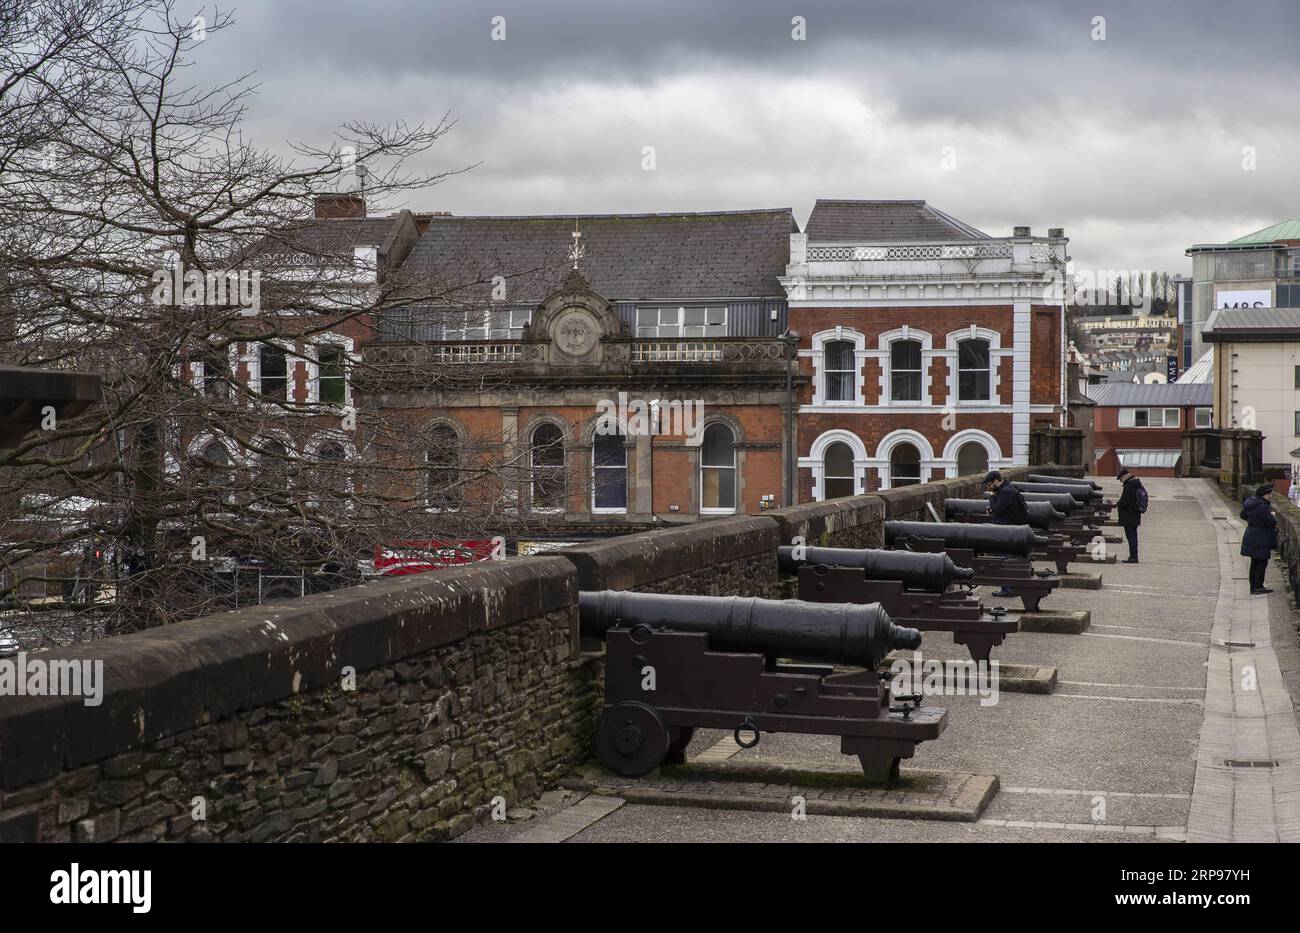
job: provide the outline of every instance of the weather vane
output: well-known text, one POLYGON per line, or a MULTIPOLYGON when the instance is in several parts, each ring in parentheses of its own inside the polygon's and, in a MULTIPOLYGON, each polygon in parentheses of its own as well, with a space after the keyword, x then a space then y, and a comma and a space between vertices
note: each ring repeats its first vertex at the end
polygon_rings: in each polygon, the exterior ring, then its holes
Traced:
POLYGON ((575 217, 575 228, 571 235, 573 239, 573 243, 568 252, 568 258, 573 261, 573 270, 579 269, 579 262, 585 255, 585 248, 580 241, 582 235, 578 228, 578 224, 575 217))

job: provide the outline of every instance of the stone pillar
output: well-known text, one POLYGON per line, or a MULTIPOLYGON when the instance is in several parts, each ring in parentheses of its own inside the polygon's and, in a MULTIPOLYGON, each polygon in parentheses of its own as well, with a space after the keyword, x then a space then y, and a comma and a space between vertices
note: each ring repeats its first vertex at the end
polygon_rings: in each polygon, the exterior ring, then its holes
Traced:
POLYGON ((501 430, 504 469, 502 478, 503 488, 503 497, 506 502, 512 502, 522 509, 524 505, 522 484, 527 473, 528 463, 517 458, 527 455, 527 451, 520 452, 518 433, 518 406, 507 407, 503 406, 501 410, 502 423, 501 430))
POLYGON ((647 432, 637 434, 634 439, 635 448, 633 455, 634 465, 634 486, 629 518, 648 520, 653 510, 652 487, 652 459, 653 453, 652 436, 647 432))

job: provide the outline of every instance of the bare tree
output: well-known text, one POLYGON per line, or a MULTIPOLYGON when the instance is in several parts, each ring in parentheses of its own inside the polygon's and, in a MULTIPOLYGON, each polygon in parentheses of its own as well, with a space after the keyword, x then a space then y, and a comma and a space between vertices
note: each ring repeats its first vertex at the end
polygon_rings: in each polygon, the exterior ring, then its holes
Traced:
MULTIPOLYGON (((330 146, 299 146, 289 159, 255 148, 240 133, 252 88, 245 75, 214 88, 186 83, 186 64, 198 44, 211 41, 234 24, 228 16, 178 17, 173 0, 54 0, 42 3, 0 1, 0 355, 18 363, 92 370, 104 375, 104 403, 82 416, 49 426, 0 455, 0 495, 8 518, 0 528, 0 596, 11 607, 1 623, 40 642, 139 629, 212 611, 240 599, 240 572, 356 583, 376 545, 483 538, 514 513, 508 490, 526 464, 507 461, 501 437, 454 437, 412 412, 378 411, 348 388, 364 381, 363 360, 332 336, 362 341, 386 320, 411 309, 433 309, 450 319, 483 313, 489 304, 482 279, 406 281, 378 261, 357 258, 362 224, 314 218, 315 196, 347 189, 361 173, 372 206, 436 184, 449 175, 407 169, 454 125, 447 115, 433 125, 346 123, 330 146)), ((448 364, 419 373, 428 387, 465 391, 508 376, 508 366, 448 364)))

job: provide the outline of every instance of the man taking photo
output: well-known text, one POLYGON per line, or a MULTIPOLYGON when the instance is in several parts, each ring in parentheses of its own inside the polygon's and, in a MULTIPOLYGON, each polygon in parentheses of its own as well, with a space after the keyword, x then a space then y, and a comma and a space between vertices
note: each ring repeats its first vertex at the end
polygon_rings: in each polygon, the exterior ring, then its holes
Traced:
MULTIPOLYGON (((1003 525, 1022 525, 1028 522, 1028 508, 1022 493, 1010 483, 1005 481, 999 472, 995 470, 989 472, 984 479, 984 484, 992 493, 989 505, 993 523, 1003 525)), ((1004 586, 991 595, 998 597, 1008 597, 1016 595, 1013 589, 1004 586)))

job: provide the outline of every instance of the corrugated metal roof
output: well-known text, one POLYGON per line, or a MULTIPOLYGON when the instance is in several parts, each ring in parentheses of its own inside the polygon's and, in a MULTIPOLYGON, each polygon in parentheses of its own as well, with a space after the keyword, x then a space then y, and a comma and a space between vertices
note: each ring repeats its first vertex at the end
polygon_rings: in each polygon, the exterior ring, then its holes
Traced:
POLYGON ((1098 405, 1124 407, 1159 406, 1208 406, 1213 404, 1213 386, 1207 383, 1137 384, 1108 383, 1088 387, 1088 394, 1098 405))
POLYGON ((1181 448, 1173 449, 1118 449, 1117 453, 1121 466, 1132 468, 1171 468, 1175 467, 1182 454, 1181 448))
POLYGON ((851 200, 817 199, 805 229, 810 242, 857 242, 862 243, 912 241, 928 242, 990 238, 987 234, 930 206, 923 200, 851 200))
POLYGON ((1237 333, 1262 335, 1300 333, 1300 309, 1288 308, 1223 308, 1214 310, 1207 321, 1202 333, 1208 340, 1215 336, 1237 333))
POLYGON ((1201 384, 1213 384, 1213 348, 1207 351, 1176 380, 1176 384, 1182 385, 1201 384))

